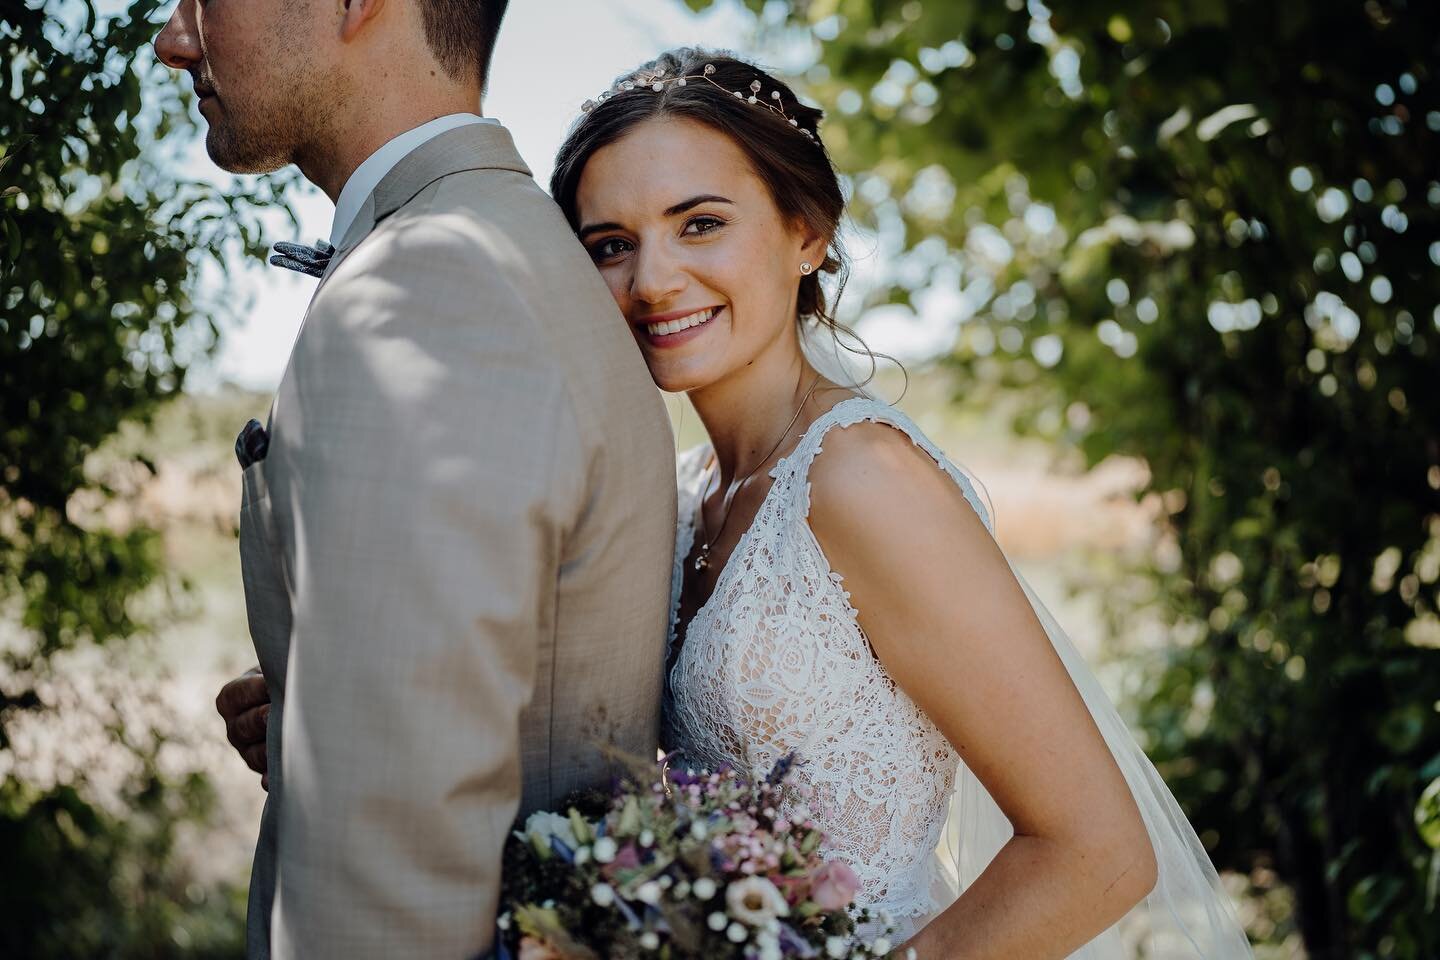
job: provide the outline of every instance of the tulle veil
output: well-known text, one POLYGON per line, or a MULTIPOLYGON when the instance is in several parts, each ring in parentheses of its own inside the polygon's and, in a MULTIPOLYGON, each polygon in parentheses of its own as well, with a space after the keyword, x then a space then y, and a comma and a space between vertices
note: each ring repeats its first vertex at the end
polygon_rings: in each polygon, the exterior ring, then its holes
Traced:
MULTIPOLYGON (((1135 741, 1107 694, 1068 636, 1012 563, 1011 568, 1127 781, 1149 833, 1159 870, 1155 889, 1114 926, 1072 954, 1070 960, 1230 960, 1254 956, 1206 851, 1163 780, 1135 741)), ((973 883, 1014 833, 1010 823, 976 776, 961 764, 944 833, 936 852, 953 898, 973 883)), ((824 328, 808 327, 801 345, 809 362, 828 379, 874 397, 852 362, 853 353, 824 328)), ((992 514, 983 485, 970 477, 992 514)))

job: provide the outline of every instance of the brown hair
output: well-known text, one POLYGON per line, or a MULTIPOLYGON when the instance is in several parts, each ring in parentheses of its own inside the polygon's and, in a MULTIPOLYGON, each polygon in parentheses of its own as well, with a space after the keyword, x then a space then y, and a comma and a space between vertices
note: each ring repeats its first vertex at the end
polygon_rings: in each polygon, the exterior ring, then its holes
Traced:
POLYGON ((667 116, 696 120, 730 137, 745 154, 784 218, 831 239, 826 256, 815 272, 799 279, 797 321, 812 318, 836 332, 833 306, 819 282, 820 273, 838 276, 834 297, 839 297, 849 265, 837 238, 845 203, 835 169, 816 129, 823 112, 800 102, 788 86, 756 66, 729 55, 696 48, 681 48, 667 52, 620 78, 609 94, 579 118, 560 147, 551 180, 551 193, 574 229, 579 228, 575 197, 584 167, 593 154, 644 121, 667 116), (645 81, 661 72, 668 78, 709 76, 709 81, 668 82, 657 92, 645 81), (759 81, 758 103, 751 101, 751 84, 759 81), (784 110, 783 116, 766 106, 767 102, 784 110))
POLYGON ((509 0, 420 0, 419 4, 425 37, 430 49, 448 74, 459 81, 477 78, 483 88, 486 84, 495 43, 509 0))

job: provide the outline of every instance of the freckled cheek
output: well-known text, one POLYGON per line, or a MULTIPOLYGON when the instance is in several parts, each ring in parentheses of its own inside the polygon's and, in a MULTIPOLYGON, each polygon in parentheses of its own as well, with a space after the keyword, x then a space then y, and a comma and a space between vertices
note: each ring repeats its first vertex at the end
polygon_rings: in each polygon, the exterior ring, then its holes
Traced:
POLYGON ((754 255, 741 244, 727 244, 713 245, 690 251, 686 257, 679 262, 680 269, 696 282, 713 293, 719 294, 734 304, 748 299, 747 292, 755 278, 753 272, 756 265, 754 255))

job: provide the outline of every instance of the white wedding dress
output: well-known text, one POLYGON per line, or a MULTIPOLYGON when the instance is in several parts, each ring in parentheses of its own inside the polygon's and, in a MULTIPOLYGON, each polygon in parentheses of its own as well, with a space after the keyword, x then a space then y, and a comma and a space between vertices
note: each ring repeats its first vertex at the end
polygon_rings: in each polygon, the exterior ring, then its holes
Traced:
MULTIPOLYGON (((827 856, 846 861, 863 885, 857 904, 890 916, 902 942, 930 920, 979 874, 1012 833, 1008 822, 935 725, 891 679, 872 652, 839 575, 833 571, 808 525, 810 468, 828 431, 868 420, 904 431, 952 478, 993 534, 992 519, 972 484, 901 412, 863 395, 840 402, 813 422, 794 449, 772 469, 773 486, 722 570, 710 599, 695 612, 675 650, 684 564, 693 547, 694 523, 710 457, 709 446, 690 450, 678 461, 679 507, 665 719, 667 749, 681 751, 679 763, 698 770, 726 764, 753 778, 763 777, 787 753, 800 759, 794 782, 807 789, 811 814, 828 836, 827 856)), ((1148 957, 1250 957, 1245 938, 1227 909, 1213 869, 1185 819, 1072 647, 1026 587, 1028 595, 1127 777, 1149 828, 1161 871, 1156 890, 1137 910, 1148 957)), ((1072 956, 1102 960, 1133 956, 1135 948, 1114 928, 1072 956)))

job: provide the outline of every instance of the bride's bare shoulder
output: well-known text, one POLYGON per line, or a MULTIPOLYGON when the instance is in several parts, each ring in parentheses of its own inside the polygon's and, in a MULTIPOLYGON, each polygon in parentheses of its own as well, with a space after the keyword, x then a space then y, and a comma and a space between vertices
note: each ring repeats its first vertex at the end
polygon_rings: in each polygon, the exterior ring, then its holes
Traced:
POLYGON ((809 472, 808 523, 833 567, 844 575, 853 592, 893 594, 893 588, 908 584, 904 593, 919 582, 935 577, 947 578, 982 567, 999 572, 1006 565, 983 520, 954 479, 907 432, 888 423, 866 420, 828 430, 809 472))

